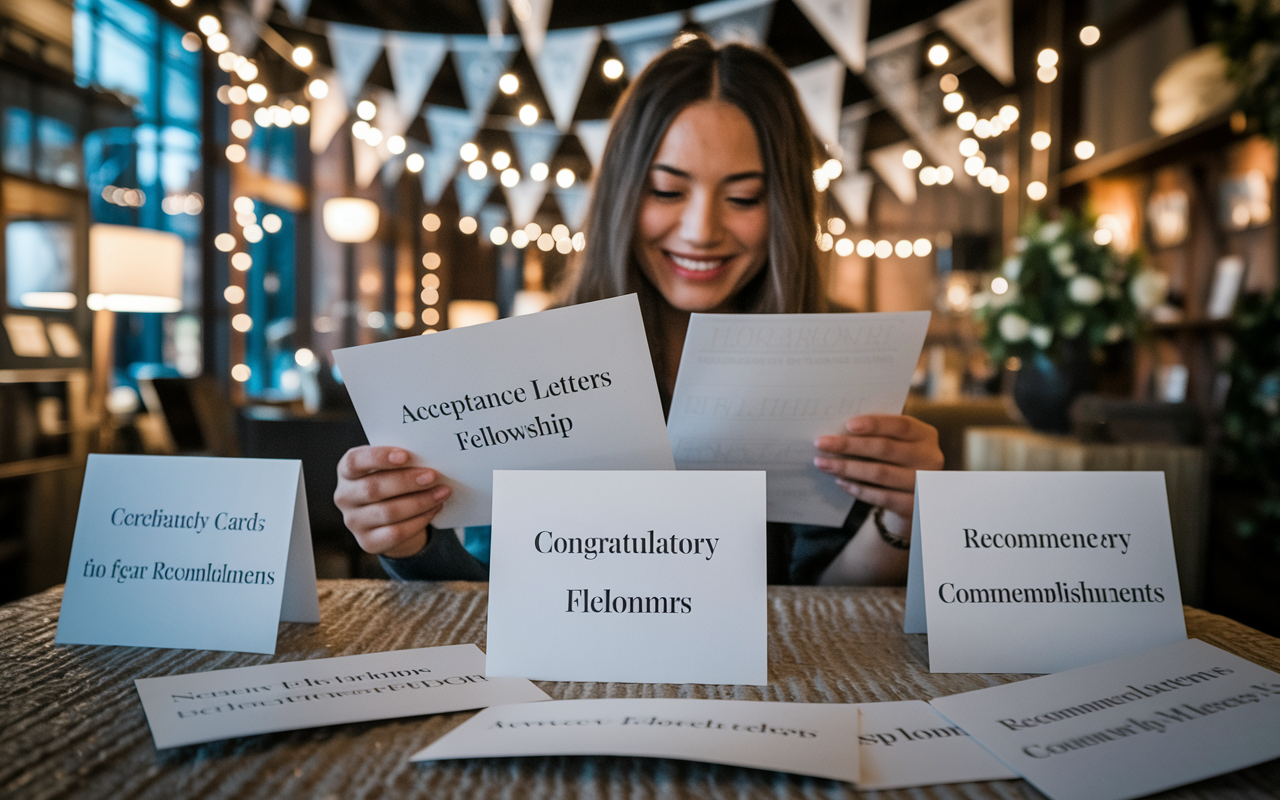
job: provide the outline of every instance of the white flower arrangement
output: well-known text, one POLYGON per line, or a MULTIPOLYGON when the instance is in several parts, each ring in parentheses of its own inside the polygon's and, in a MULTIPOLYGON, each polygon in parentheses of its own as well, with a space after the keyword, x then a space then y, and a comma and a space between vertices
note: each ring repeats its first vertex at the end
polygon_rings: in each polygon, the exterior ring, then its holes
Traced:
POLYGON ((1164 302, 1169 283, 1163 274, 1141 267, 1135 255, 1121 260, 1110 247, 1096 244, 1092 228, 1066 216, 1060 221, 1033 223, 1015 242, 1015 253, 1001 264, 1000 273, 1008 288, 998 294, 991 290, 974 297, 973 312, 985 325, 984 343, 997 364, 1012 355, 1027 357, 1040 352, 1056 360, 1057 351, 1065 344, 1083 345, 1097 355, 1101 348, 1133 337, 1138 332, 1141 316, 1164 302))

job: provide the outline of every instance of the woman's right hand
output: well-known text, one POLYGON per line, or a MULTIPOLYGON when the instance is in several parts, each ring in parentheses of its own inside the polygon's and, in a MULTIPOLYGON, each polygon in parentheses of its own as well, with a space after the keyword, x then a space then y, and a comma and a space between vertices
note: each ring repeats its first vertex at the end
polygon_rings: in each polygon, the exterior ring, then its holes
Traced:
POLYGON ((338 482, 333 501, 343 513, 344 522, 364 551, 396 558, 412 556, 424 548, 427 541, 427 525, 438 513, 451 492, 437 471, 429 468, 407 466, 411 455, 402 448, 366 445, 353 448, 346 452, 337 465, 338 482))

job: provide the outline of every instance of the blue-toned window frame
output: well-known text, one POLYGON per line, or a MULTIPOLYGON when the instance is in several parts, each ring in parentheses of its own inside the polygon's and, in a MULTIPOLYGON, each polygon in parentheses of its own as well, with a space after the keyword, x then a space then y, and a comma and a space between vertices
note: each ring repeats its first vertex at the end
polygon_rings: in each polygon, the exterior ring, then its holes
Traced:
MULTIPOLYGON (((75 0, 76 83, 117 91, 116 87, 103 85, 100 79, 103 26, 112 26, 112 33, 147 53, 148 98, 140 98, 134 109, 136 123, 131 129, 130 142, 118 141, 118 145, 132 147, 135 184, 139 154, 137 131, 146 126, 152 127, 156 141, 152 147, 157 163, 152 184, 142 188, 148 197, 140 208, 124 208, 107 203, 101 195, 103 187, 94 183, 89 150, 90 137, 86 137, 85 182, 89 195, 92 221, 126 224, 178 233, 184 240, 188 266, 186 280, 201 288, 187 294, 187 307, 177 314, 119 314, 113 353, 118 377, 130 381, 141 371, 151 375, 176 375, 172 331, 178 316, 200 316, 204 282, 198 273, 203 272, 203 235, 201 219, 183 220, 187 225, 176 224, 178 220, 161 209, 164 187, 160 164, 166 127, 179 129, 193 136, 193 152, 199 172, 211 168, 204 155, 204 111, 199 98, 203 78, 203 49, 192 54, 182 49, 179 41, 187 31, 139 0, 75 0), (187 77, 196 92, 195 120, 175 118, 165 112, 170 68, 187 77), (151 26, 151 35, 144 39, 112 18, 107 8, 130 10, 151 26)), ((205 182, 197 178, 192 183, 201 188, 205 182)), ((201 335, 207 337, 211 332, 202 330, 201 335)))

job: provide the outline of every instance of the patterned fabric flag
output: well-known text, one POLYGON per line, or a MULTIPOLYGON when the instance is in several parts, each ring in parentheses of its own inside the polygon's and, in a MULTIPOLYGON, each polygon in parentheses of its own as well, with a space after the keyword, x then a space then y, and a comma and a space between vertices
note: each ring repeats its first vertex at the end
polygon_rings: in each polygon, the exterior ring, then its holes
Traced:
POLYGON ((838 57, 832 56, 791 69, 790 74, 809 122, 819 139, 829 146, 838 145, 840 118, 846 70, 846 64, 838 57))
POLYGON ((833 49, 855 73, 861 74, 865 67, 866 59, 866 46, 870 0, 795 0, 796 5, 800 8, 833 49))
POLYGON ((524 176, 515 186, 509 187, 504 186, 503 190, 512 219, 513 228, 522 228, 534 220, 543 203, 550 186, 550 180, 536 181, 524 176))
POLYGON ((394 84, 398 106, 403 117, 410 120, 418 114, 423 100, 439 70, 448 51, 448 39, 445 35, 389 32, 385 36, 385 47, 394 84))
POLYGON ((536 163, 549 164, 561 141, 562 135, 552 123, 540 122, 532 126, 526 126, 517 119, 510 119, 506 127, 512 139, 519 163, 525 173, 536 163))
POLYGON ((690 8, 691 19, 700 24, 716 44, 721 46, 731 43, 760 46, 765 43, 775 0, 719 0, 690 8))
POLYGON ((598 171, 601 163, 611 127, 611 120, 607 119, 582 121, 577 123, 574 130, 593 167, 593 171, 598 171))
POLYGON ((506 17, 507 8, 504 0, 478 0, 478 4, 481 15, 485 22, 488 36, 496 45, 502 41, 503 35, 503 29, 506 17))
POLYGON ((473 139, 479 128, 480 121, 467 110, 442 106, 428 106, 424 116, 432 140, 430 153, 426 158, 426 164, 422 174, 424 197, 428 203, 433 205, 437 203, 455 172, 460 159, 460 147, 473 139))
POLYGON ((330 88, 325 97, 313 99, 311 106, 310 133, 310 149, 315 155, 325 152, 336 134, 344 125, 349 116, 350 111, 340 89, 337 85, 337 75, 331 71, 321 68, 312 73, 314 77, 322 79, 330 88))
POLYGON ((523 41, 525 50, 530 58, 536 60, 541 52, 547 32, 547 27, 552 4, 552 0, 509 0, 510 7, 523 41))
POLYGON ((861 227, 867 224, 869 217, 869 205, 874 179, 872 173, 868 171, 843 174, 830 184, 830 190, 849 218, 854 227, 861 227))
POLYGON ((452 36, 451 44, 454 60, 466 104, 472 114, 482 120, 494 98, 500 77, 506 72, 519 46, 519 40, 517 36, 501 37, 496 44, 491 37, 472 35, 452 36))
POLYGON ((554 192, 567 226, 574 232, 581 231, 589 205, 590 195, 589 189, 584 186, 573 186, 567 189, 557 187, 554 192))
MULTIPOLYGON (((295 22, 301 22, 306 16, 310 4, 310 0, 280 0, 280 4, 284 7, 290 18, 295 22)), ((267 12, 269 15, 270 9, 267 12)))
POLYGON ((487 201, 496 182, 494 175, 491 170, 483 178, 476 180, 465 174, 459 176, 454 182, 455 191, 457 195, 460 213, 464 216, 475 216, 487 201))
POLYGON ((547 34, 540 55, 532 62, 557 125, 561 131, 567 131, 571 125, 576 108, 601 38, 600 29, 593 27, 553 31, 547 34))
POLYGON ((902 203, 909 205, 914 203, 917 198, 916 177, 915 172, 904 165, 902 157, 905 152, 913 147, 913 143, 908 140, 871 151, 867 154, 869 164, 894 193, 902 203))
POLYGON ((1013 25, 1012 0, 965 0, 940 12, 936 18, 939 26, 974 57, 989 73, 1006 85, 1014 84, 1013 53, 1013 25))
POLYGON ((383 31, 373 28, 329 22, 327 26, 327 35, 339 86, 349 108, 354 108, 369 73, 381 54, 383 46, 383 31))
POLYGON ((605 37, 615 44, 631 79, 635 79, 652 60, 671 46, 673 38, 683 25, 684 21, 682 12, 672 12, 653 16, 611 24, 605 27, 605 37))

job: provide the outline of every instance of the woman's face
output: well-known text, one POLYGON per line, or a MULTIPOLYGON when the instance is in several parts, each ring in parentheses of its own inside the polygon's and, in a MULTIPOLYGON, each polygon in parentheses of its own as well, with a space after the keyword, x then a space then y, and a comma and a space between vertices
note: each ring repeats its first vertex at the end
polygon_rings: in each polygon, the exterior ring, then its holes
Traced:
POLYGON ((668 128, 651 166, 639 214, 636 247, 641 269, 670 305, 684 312, 729 311, 732 297, 765 265, 768 247, 768 217, 763 166, 754 129, 745 114, 733 104, 706 99, 684 109, 668 128))

